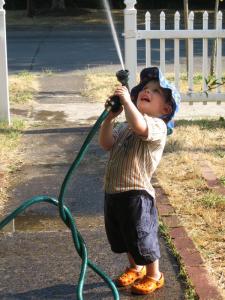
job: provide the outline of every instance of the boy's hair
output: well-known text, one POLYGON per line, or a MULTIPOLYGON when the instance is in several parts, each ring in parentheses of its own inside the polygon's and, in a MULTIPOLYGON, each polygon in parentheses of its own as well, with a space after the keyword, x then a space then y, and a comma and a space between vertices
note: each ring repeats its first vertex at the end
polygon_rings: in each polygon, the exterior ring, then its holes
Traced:
POLYGON ((161 88, 162 89, 166 104, 169 104, 171 108, 171 113, 162 117, 163 120, 167 123, 172 119, 176 110, 176 103, 174 99, 172 94, 172 90, 169 88, 162 87, 160 83, 159 74, 159 69, 156 67, 149 67, 151 68, 146 68, 141 71, 140 76, 140 83, 131 90, 131 98, 135 105, 136 105, 137 100, 139 92, 143 90, 144 87, 148 82, 153 81, 158 82, 161 88))

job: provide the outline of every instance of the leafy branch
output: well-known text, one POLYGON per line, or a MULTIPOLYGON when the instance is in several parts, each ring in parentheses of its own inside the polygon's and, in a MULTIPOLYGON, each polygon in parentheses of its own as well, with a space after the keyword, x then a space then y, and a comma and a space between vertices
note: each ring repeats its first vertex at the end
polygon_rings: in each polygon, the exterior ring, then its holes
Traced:
POLYGON ((225 85, 225 77, 222 77, 220 82, 219 79, 216 79, 215 76, 213 76, 209 75, 208 78, 205 78, 205 82, 207 86, 207 89, 204 91, 202 92, 204 93, 208 96, 208 92, 219 87, 223 85, 225 85))

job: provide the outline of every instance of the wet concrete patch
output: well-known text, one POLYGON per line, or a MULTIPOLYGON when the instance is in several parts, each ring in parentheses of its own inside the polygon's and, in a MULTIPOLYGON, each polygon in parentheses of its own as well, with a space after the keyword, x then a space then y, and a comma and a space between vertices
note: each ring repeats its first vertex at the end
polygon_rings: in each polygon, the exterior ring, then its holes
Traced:
MULTIPOLYGON (((14 209, 24 201, 38 195, 47 195, 58 199, 58 197, 63 180, 86 137, 89 127, 60 131, 48 129, 33 131, 24 135, 24 164, 21 170, 14 179, 15 183, 11 190, 10 200, 5 208, 4 214, 7 214, 14 209)), ((102 211, 103 207, 103 181, 104 171, 107 154, 99 148, 97 141, 97 137, 95 137, 87 152, 70 181, 65 196, 65 204, 70 208, 73 213, 80 214, 88 214, 95 215, 102 211)), ((36 214, 46 216, 54 216, 58 215, 58 211, 56 207, 45 203, 41 203, 30 206, 24 214, 36 214)))
MULTIPOLYGON (((99 167, 97 175, 88 161, 83 161, 81 165, 69 184, 65 196, 65 204, 70 208, 72 212, 80 214, 85 214, 85 213, 94 215, 99 213, 103 208, 103 181, 104 167, 99 167)), ((41 195, 47 195, 58 199, 58 197, 63 180, 70 166, 61 166, 59 165, 48 167, 44 170, 45 166, 41 165, 39 168, 31 166, 23 172, 21 181, 17 185, 12 192, 11 199, 6 208, 7 212, 11 211, 21 204, 27 199, 29 199, 34 196, 41 195)), ((41 214, 45 216, 54 216, 59 214, 56 207, 52 205, 44 203, 41 203, 30 206, 25 212, 36 214, 41 214)))
POLYGON ((10 111, 11 113, 18 116, 22 116, 27 117, 29 114, 29 110, 27 109, 21 109, 15 108, 11 108, 10 111))
POLYGON ((40 129, 30 130, 26 131, 23 141, 24 149, 28 154, 28 156, 24 157, 24 165, 26 166, 32 165, 61 164, 67 164, 71 163, 80 149, 84 141, 89 130, 89 127, 82 128, 58 128, 40 129))
POLYGON ((93 121, 93 122, 97 120, 98 118, 98 116, 92 116, 88 118, 85 120, 92 121, 93 121))
MULTIPOLYGON (((59 215, 57 216, 51 216, 51 217, 40 215, 35 214, 31 214, 19 215, 15 218, 14 225, 14 232, 51 232, 68 231, 70 230, 65 224, 59 215)), ((94 230, 98 227, 104 227, 104 219, 102 215, 97 216, 89 215, 81 216, 73 213, 73 218, 75 222, 78 229, 86 230, 90 230, 90 231, 94 230)))
POLYGON ((18 232, 18 231, 23 232, 47 232, 64 231, 69 230, 61 219, 60 217, 50 217, 52 218, 41 216, 43 215, 35 215, 28 214, 24 215, 19 215, 19 216, 15 218, 15 231, 18 232))
POLYGON ((66 116, 65 112, 61 111, 55 111, 41 110, 34 113, 34 117, 33 115, 35 121, 51 121, 60 122, 64 122, 66 118, 66 116))
POLYGON ((56 100, 55 96, 51 101, 46 98, 41 101, 34 103, 32 110, 32 114, 31 116, 33 120, 33 125, 38 122, 42 121, 42 126, 48 127, 52 126, 53 128, 56 124, 60 124, 60 125, 73 122, 77 125, 81 122, 84 124, 87 123, 91 125, 96 121, 99 115, 103 112, 104 108, 104 103, 95 102, 91 103, 86 99, 82 97, 79 100, 79 97, 74 98, 70 97, 62 97, 61 100, 59 96, 56 100), (63 115, 56 115, 60 113, 63 115))

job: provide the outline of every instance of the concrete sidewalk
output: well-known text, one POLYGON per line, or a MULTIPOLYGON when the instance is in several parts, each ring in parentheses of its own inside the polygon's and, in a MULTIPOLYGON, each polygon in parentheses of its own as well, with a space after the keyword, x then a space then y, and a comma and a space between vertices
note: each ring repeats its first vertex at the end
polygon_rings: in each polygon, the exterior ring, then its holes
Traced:
MULTIPOLYGON (((103 109, 103 104, 90 103, 80 95, 83 84, 83 74, 74 74, 54 75, 50 77, 44 76, 40 78, 41 89, 31 110, 24 106, 17 107, 12 110, 15 116, 22 116, 28 120, 32 126, 24 132, 22 147, 23 153, 23 166, 14 179, 15 183, 7 206, 4 213, 9 213, 25 200, 35 195, 49 195, 57 197, 64 177, 70 165, 80 148, 91 127, 103 109)), ((29 208, 24 214, 15 220, 15 233, 1 235, 0 246, 1 265, 0 270, 0 299, 75 299, 75 290, 80 270, 80 259, 73 246, 71 234, 59 218, 57 208, 46 204, 40 204, 29 208)), ((103 175, 107 154, 100 149, 95 137, 85 157, 74 176, 66 195, 66 203, 74 215, 79 229, 87 244, 90 259, 113 278, 125 268, 127 262, 125 255, 116 255, 111 252, 105 235, 103 215, 103 175)), ((161 263, 161 269, 166 278, 165 287, 152 295, 143 297, 131 296, 129 289, 120 290, 121 299, 184 299, 185 286, 179 277, 179 266, 162 237, 160 237, 161 250, 162 254, 161 263)), ((84 299, 112 299, 112 295, 105 283, 90 270, 85 283, 84 299)))

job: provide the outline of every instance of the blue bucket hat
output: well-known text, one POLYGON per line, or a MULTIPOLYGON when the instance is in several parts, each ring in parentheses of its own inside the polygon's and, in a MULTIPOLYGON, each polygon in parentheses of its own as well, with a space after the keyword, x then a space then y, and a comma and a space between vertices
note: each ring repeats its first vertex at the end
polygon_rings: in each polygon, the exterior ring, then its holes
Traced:
POLYGON ((158 81, 161 87, 167 92, 166 94, 167 100, 171 102, 172 111, 171 113, 167 115, 161 116, 162 119, 166 119, 167 123, 167 129, 168 135, 172 133, 174 128, 174 121, 172 120, 176 112, 178 112, 181 99, 180 95, 175 86, 171 84, 168 80, 166 80, 159 68, 155 67, 148 67, 150 68, 145 68, 141 71, 140 76, 140 83, 131 90, 131 96, 132 100, 136 105, 137 98, 140 91, 143 90, 144 86, 149 82, 153 80, 158 81))

